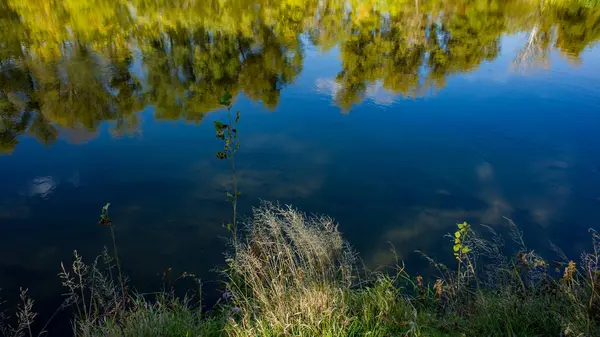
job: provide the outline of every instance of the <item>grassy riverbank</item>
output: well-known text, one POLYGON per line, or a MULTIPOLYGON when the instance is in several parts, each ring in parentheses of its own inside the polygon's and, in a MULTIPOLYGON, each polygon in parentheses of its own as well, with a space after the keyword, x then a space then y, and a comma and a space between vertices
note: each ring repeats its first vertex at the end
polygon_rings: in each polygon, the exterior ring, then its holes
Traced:
MULTIPOLYGON (((556 248, 560 261, 551 264, 526 248, 521 232, 508 220, 516 250, 505 255, 503 241, 491 228, 481 227, 476 231, 466 224, 460 224, 448 243, 448 254, 455 254, 456 264, 452 269, 430 261, 440 274, 429 279, 406 274, 400 261, 392 274, 366 271, 357 255, 343 238, 334 221, 327 217, 308 217, 296 210, 267 203, 254 211, 253 219, 246 224, 243 238, 232 244, 223 273, 224 291, 222 298, 211 310, 204 310, 195 296, 179 298, 170 290, 143 296, 130 293, 125 281, 121 284, 115 262, 107 251, 88 266, 77 253, 73 265, 64 267, 60 275, 68 293, 64 310, 73 310, 73 330, 81 336, 430 336, 600 336, 600 274, 599 270, 600 236, 592 231, 592 254, 583 254, 580 261, 569 260, 556 248)), ((5 335, 28 336, 38 335, 28 329, 35 318, 26 296, 17 316, 19 324, 4 330, 5 335)), ((190 278, 197 280, 201 293, 201 282, 190 274, 183 274, 177 279, 190 278)))

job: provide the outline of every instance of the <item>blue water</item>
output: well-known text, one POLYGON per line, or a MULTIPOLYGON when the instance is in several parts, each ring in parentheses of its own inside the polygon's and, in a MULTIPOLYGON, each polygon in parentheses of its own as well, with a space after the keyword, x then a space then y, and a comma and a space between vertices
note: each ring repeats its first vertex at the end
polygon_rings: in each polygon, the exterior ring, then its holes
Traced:
MULTIPOLYGON (((526 36, 508 34, 500 40, 500 55, 468 72, 458 72, 447 77, 445 87, 430 90, 417 97, 405 97, 386 90, 378 80, 367 85, 364 100, 346 112, 335 104, 336 76, 342 69, 338 47, 324 52, 304 40, 303 68, 297 78, 281 90, 278 105, 272 109, 239 93, 232 107, 242 113, 238 127, 241 147, 236 157, 241 216, 248 216, 261 199, 290 204, 306 212, 328 214, 340 222, 340 229, 369 267, 393 263, 390 242, 405 261, 418 270, 425 263, 414 251, 420 250, 442 260, 452 260, 451 243, 443 235, 454 230, 456 222, 488 224, 504 232, 509 217, 519 225, 532 249, 549 254, 549 239, 574 258, 589 245, 588 228, 598 228, 600 210, 600 48, 591 44, 575 63, 553 49, 549 66, 518 72, 510 65, 526 36)), ((57 294, 60 261, 70 261, 74 248, 89 261, 110 243, 110 231, 97 225, 102 205, 111 202, 110 214, 115 224, 123 268, 137 289, 147 290, 162 285, 161 274, 167 267, 179 272, 194 272, 210 283, 219 279, 213 268, 222 265, 227 231, 222 227, 232 215, 225 194, 231 187, 228 162, 217 160, 215 154, 223 145, 215 136, 213 122, 226 120, 226 110, 210 111, 200 123, 156 119, 154 105, 146 105, 137 115, 141 121, 134 133, 120 136, 111 133, 114 122, 102 122, 94 135, 63 129, 54 145, 45 145, 24 133, 13 153, 0 157, 0 283, 4 289, 31 288, 34 294, 57 294)))

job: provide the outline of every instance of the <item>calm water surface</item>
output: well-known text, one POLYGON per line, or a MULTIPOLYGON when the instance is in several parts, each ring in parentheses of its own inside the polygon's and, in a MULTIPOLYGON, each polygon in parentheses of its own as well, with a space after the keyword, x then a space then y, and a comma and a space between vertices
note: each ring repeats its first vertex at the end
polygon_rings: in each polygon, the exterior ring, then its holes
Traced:
POLYGON ((234 94, 234 109, 242 112, 238 129, 242 146, 236 159, 242 215, 246 215, 263 200, 277 200, 312 213, 326 213, 337 219, 344 234, 370 266, 391 263, 390 241, 399 255, 417 270, 423 261, 413 252, 418 248, 442 260, 452 258, 450 243, 443 236, 459 222, 485 223, 505 229, 504 215, 518 222, 532 248, 547 253, 550 239, 575 258, 589 243, 587 229, 600 223, 600 9, 559 2, 542 4, 535 1, 417 1, 399 5, 394 1, 151 1, 66 0, 49 5, 39 1, 0 0, 0 275, 0 286, 10 293, 20 286, 29 287, 43 304, 48 294, 60 294, 57 275, 60 261, 69 261, 75 248, 89 261, 110 242, 110 232, 97 225, 101 207, 110 201, 125 272, 139 290, 156 289, 166 268, 197 273, 208 282, 219 278, 211 270, 223 262, 223 225, 232 215, 224 193, 231 188, 228 164, 214 155, 223 146, 215 136, 213 122, 226 120, 226 112, 219 107, 219 98, 226 91, 234 94))

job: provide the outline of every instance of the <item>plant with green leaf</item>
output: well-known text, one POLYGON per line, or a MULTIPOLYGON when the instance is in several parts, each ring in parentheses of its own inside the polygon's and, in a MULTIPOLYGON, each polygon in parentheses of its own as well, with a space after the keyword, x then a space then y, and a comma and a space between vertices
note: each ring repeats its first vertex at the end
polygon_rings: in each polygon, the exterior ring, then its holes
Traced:
POLYGON ((462 261, 463 256, 471 251, 471 250, 465 243, 466 240, 471 231, 470 225, 468 225, 466 221, 461 224, 457 224, 458 230, 454 234, 455 239, 453 248, 454 252, 454 255, 459 262, 463 262, 462 261))
POLYGON ((102 209, 101 218, 98 225, 109 227, 110 228, 113 246, 113 250, 118 273, 119 275, 119 281, 121 288, 122 296, 125 296, 124 284, 124 280, 122 275, 120 259, 118 254, 114 224, 110 218, 108 214, 108 210, 111 204, 106 202, 102 209))
POLYGON ((237 202, 241 193, 237 190, 237 183, 235 171, 235 155, 240 146, 236 126, 240 119, 240 112, 237 111, 234 118, 232 114, 232 96, 230 93, 226 92, 220 100, 220 105, 227 107, 228 117, 228 124, 216 120, 214 123, 217 138, 221 139, 224 143, 223 150, 216 153, 218 159, 227 159, 230 164, 230 168, 233 187, 233 191, 226 193, 228 202, 232 205, 233 213, 232 222, 226 225, 227 229, 232 233, 234 243, 237 239, 237 202))
POLYGON ((471 248, 467 244, 470 234, 471 236, 472 231, 470 225, 466 222, 457 224, 458 230, 454 234, 454 245, 453 247, 454 255, 458 262, 457 277, 457 292, 460 288, 460 283, 462 276, 461 271, 461 267, 464 265, 472 270, 473 268, 468 255, 471 251, 471 248))

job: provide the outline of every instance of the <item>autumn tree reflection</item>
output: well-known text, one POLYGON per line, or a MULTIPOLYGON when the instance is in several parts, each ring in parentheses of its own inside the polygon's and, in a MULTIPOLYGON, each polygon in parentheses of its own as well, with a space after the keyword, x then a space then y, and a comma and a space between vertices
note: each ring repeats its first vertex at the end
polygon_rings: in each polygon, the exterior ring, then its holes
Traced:
POLYGON ((600 9, 578 1, 496 0, 365 0, 315 0, 229 0, 218 2, 143 0, 69 0, 50 2, 27 0, 0 0, 0 153, 12 153, 22 134, 31 134, 46 145, 54 143, 62 130, 77 130, 77 134, 93 136, 102 122, 111 121, 112 132, 118 135, 134 132, 139 124, 137 112, 149 105, 154 106, 156 118, 200 122, 207 113, 219 108, 219 98, 225 91, 243 95, 272 109, 278 106, 282 89, 294 81, 302 70, 304 46, 308 41, 322 52, 339 46, 341 68, 336 78, 335 102, 346 112, 363 100, 370 85, 377 84, 395 94, 405 97, 417 97, 445 87, 448 76, 475 69, 483 62, 495 59, 500 53, 501 39, 505 34, 524 33, 528 37, 514 61, 515 68, 520 70, 549 65, 549 53, 555 49, 577 63, 584 49, 600 39, 600 9))

